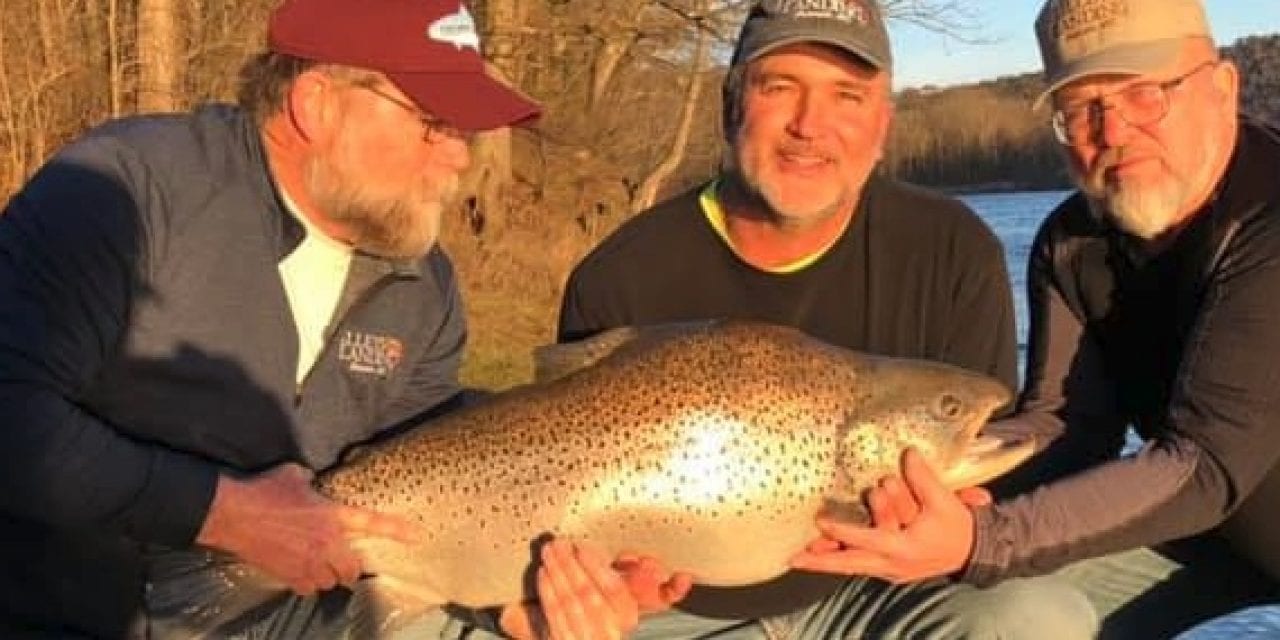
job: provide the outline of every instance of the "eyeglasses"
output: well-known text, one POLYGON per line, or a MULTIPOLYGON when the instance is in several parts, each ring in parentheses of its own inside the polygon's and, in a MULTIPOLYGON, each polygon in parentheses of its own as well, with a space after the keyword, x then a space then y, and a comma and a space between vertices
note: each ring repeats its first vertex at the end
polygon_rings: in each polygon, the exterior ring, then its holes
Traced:
POLYGON ((1147 82, 1134 84, 1112 93, 1057 109, 1052 116, 1052 125, 1057 140, 1064 145, 1082 144, 1091 140, 1101 131, 1105 112, 1112 109, 1129 125, 1135 127, 1145 127, 1159 122, 1169 113, 1171 97, 1170 93, 1180 87, 1184 81, 1206 68, 1217 65, 1217 61, 1207 61, 1181 76, 1162 82, 1147 82))
POLYGON ((423 126, 422 139, 429 144, 436 144, 448 139, 458 140, 469 143, 474 139, 474 132, 462 130, 442 119, 424 113, 414 105, 371 85, 357 83, 352 86, 366 90, 388 101, 415 116, 423 126))

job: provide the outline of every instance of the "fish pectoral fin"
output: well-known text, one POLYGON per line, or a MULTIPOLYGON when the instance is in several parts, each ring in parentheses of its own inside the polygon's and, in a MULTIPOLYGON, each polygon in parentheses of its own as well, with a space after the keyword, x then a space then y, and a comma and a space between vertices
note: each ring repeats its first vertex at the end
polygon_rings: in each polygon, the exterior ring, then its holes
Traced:
POLYGON ((144 552, 147 584, 143 597, 151 634, 160 637, 218 637, 223 627, 236 622, 243 614, 290 595, 286 586, 227 554, 200 548, 178 550, 155 547, 144 552))
POLYGON ((355 587, 351 608, 352 638, 379 638, 388 637, 409 626, 433 610, 443 605, 445 600, 432 589, 389 575, 378 575, 362 579, 355 587))
POLYGON ((827 497, 820 512, 822 516, 847 524, 865 525, 871 521, 869 512, 864 502, 860 499, 849 500, 827 497))
MULTIPOLYGON (((439 577, 435 563, 423 562, 424 553, 422 541, 408 542, 380 536, 348 537, 348 544, 360 559, 362 574, 398 580, 409 585, 430 584, 439 577)), ((445 600, 437 600, 438 604, 445 600)))

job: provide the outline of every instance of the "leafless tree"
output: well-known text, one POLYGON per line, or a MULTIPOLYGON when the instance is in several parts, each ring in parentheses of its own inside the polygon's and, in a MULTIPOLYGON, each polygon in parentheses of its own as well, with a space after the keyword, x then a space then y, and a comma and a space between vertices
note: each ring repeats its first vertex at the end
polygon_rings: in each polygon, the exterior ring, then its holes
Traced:
POLYGON ((173 0, 138 0, 136 31, 137 35, 136 42, 146 44, 137 48, 138 60, 138 82, 137 109, 141 112, 166 112, 175 110, 180 103, 179 87, 180 83, 179 61, 182 53, 179 49, 181 27, 173 0))

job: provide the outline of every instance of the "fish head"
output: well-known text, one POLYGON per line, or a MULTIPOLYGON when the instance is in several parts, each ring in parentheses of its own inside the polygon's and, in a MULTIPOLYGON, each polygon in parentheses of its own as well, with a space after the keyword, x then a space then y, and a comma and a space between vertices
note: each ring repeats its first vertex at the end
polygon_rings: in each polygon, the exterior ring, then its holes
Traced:
POLYGON ((928 361, 860 356, 854 401, 839 439, 838 466, 843 477, 832 498, 860 512, 863 493, 885 476, 900 475, 901 456, 908 447, 918 449, 946 486, 954 489, 981 484, 1010 471, 1033 453, 1033 441, 1003 441, 990 436, 980 437, 981 429, 994 413, 1011 400, 1011 390, 993 378, 950 365, 928 361))

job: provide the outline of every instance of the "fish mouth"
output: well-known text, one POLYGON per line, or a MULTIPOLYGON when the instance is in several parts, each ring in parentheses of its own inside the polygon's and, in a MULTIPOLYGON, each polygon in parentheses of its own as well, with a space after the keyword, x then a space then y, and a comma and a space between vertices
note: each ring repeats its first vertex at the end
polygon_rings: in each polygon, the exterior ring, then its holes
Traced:
POLYGON ((1035 452, 1035 442, 1033 438, 1004 438, 992 435, 982 435, 975 432, 966 447, 962 450, 960 455, 947 469, 942 478, 943 483, 952 490, 984 484, 1012 470, 1030 457, 1035 452))

